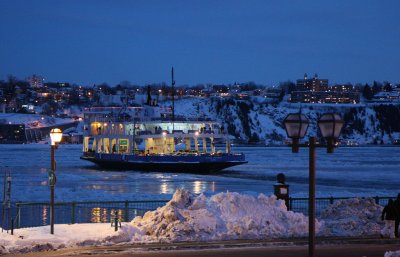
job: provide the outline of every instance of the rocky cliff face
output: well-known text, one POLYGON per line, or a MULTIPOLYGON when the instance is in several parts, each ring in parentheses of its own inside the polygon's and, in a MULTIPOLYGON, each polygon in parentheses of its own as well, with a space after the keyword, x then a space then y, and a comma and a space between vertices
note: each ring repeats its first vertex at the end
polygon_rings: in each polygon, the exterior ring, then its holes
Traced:
POLYGON ((249 143, 282 144, 287 137, 284 129, 282 123, 285 117, 290 113, 298 112, 300 110, 310 119, 310 125, 306 137, 313 136, 320 136, 316 122, 322 114, 330 112, 335 112, 340 114, 345 121, 345 125, 342 131, 341 140, 346 143, 369 144, 392 144, 396 139, 400 139, 400 106, 396 105, 351 105, 293 104, 284 101, 278 104, 270 104, 260 97, 255 97, 248 100, 240 100, 229 98, 181 99, 175 103, 176 113, 188 116, 203 116, 216 119, 225 125, 230 135, 239 141, 249 143))

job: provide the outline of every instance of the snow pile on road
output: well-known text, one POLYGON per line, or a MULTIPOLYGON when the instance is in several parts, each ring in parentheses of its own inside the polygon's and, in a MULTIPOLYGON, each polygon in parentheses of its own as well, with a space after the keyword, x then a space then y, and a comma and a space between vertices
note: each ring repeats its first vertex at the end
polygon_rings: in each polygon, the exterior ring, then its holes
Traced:
POLYGON ((381 220, 381 215, 383 207, 375 203, 374 198, 353 198, 351 199, 341 200, 334 203, 329 206, 322 212, 320 217, 323 222, 323 225, 320 231, 320 235, 325 236, 365 236, 370 235, 379 236, 383 223, 381 220))
MULTIPOLYGON (((277 200, 275 196, 268 197, 262 194, 257 197, 235 193, 220 193, 208 198, 204 195, 196 196, 183 189, 178 189, 170 202, 154 211, 148 212, 142 217, 136 217, 129 226, 122 227, 125 235, 121 234, 125 239, 129 238, 133 241, 187 241, 202 240, 200 241, 235 239, 250 239, 285 238, 306 236, 308 232, 308 218, 301 213, 295 213, 287 210, 284 201, 277 200)), ((316 226, 318 232, 320 225, 317 220, 316 226)))
POLYGON ((400 257, 400 250, 398 251, 389 251, 384 254, 384 257, 400 257))

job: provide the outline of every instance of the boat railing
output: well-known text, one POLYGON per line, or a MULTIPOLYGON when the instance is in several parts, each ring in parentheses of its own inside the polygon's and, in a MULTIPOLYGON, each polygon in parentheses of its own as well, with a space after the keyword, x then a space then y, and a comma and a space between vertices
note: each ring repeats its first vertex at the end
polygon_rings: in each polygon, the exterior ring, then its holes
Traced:
POLYGON ((90 149, 88 151, 84 152, 83 153, 84 158, 85 157, 89 157, 93 158, 95 155, 95 151, 94 151, 90 149))
POLYGON ((142 117, 138 116, 120 115, 113 113, 95 113, 97 114, 91 116, 85 119, 89 122, 138 122, 136 123, 145 122, 216 122, 210 118, 206 118, 186 117, 177 117, 174 119, 171 117, 142 117))
POLYGON ((151 131, 147 130, 142 130, 140 131, 136 131, 136 135, 149 135, 153 134, 151 131))

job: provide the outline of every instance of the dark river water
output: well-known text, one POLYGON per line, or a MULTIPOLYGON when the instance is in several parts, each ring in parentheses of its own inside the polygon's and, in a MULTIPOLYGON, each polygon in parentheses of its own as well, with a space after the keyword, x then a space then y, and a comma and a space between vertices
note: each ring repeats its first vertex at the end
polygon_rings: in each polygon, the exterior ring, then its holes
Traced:
MULTIPOLYGON (((171 173, 124 171, 109 171, 100 169, 90 163, 79 159, 81 152, 81 145, 60 145, 56 153, 57 168, 56 201, 119 200, 154 199, 169 199, 177 188, 185 188, 195 193, 214 194, 220 192, 237 192, 253 194, 263 193, 272 194, 277 173, 282 173, 286 174, 286 181, 289 185, 290 195, 294 197, 308 197, 308 149, 300 149, 300 153, 293 155, 289 147, 236 147, 233 151, 245 153, 249 163, 211 174, 171 173)), ((400 192, 400 147, 359 147, 347 148, 343 147, 335 150, 334 154, 327 154, 325 149, 317 149, 317 197, 334 196, 393 196, 400 192)), ((0 145, 0 174, 2 178, 5 170, 12 171, 12 201, 49 201, 49 188, 47 184, 47 172, 50 165, 50 146, 43 144, 30 144, 28 145, 0 145)))

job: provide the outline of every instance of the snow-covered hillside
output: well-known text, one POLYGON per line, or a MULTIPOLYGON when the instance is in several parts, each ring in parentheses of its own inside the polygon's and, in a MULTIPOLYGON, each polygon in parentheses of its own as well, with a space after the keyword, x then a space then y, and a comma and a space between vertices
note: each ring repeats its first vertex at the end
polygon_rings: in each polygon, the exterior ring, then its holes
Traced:
MULTIPOLYGON (((293 104, 284 100, 278 104, 272 104, 262 97, 252 97, 246 100, 241 100, 230 98, 210 97, 212 98, 183 98, 175 100, 175 114, 194 118, 201 117, 215 119, 221 123, 233 138, 242 143, 255 143, 271 145, 282 145, 287 138, 286 133, 282 125, 283 121, 288 114, 300 111, 310 119, 310 125, 305 140, 310 136, 320 136, 317 126, 317 120, 322 114, 334 112, 339 113, 345 121, 345 125, 342 131, 341 140, 343 144, 391 144, 396 140, 400 141, 400 105, 322 104, 293 104)), ((11 124, 24 124, 29 128, 40 127, 71 122, 73 119, 60 119, 39 115, 29 114, 1 113, 0 118, 0 123, 11 124)), ((82 109, 73 106, 63 112, 82 117, 82 109)), ((160 105, 165 107, 173 105, 168 101, 160 101, 160 105)))
MULTIPOLYGON (((345 121, 345 125, 342 131, 341 139, 343 143, 374 144, 392 144, 394 140, 400 139, 400 119, 400 110, 399 106, 388 105, 382 106, 374 106, 341 104, 334 104, 330 105, 326 104, 292 104, 287 102, 283 102, 277 105, 267 103, 264 98, 255 97, 248 100, 235 100, 231 98, 195 98, 179 99, 175 101, 175 110, 177 115, 181 115, 193 117, 206 117, 218 120, 227 128, 229 133, 237 139, 242 142, 258 143, 276 145, 282 144, 287 137, 282 125, 282 122, 289 113, 299 112, 299 110, 310 119, 310 124, 305 140, 310 136, 320 136, 317 126, 317 121, 320 116, 325 113, 335 112, 340 114, 345 121)), ((169 102, 159 103, 165 106, 171 106, 169 102)))

